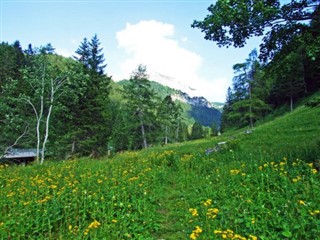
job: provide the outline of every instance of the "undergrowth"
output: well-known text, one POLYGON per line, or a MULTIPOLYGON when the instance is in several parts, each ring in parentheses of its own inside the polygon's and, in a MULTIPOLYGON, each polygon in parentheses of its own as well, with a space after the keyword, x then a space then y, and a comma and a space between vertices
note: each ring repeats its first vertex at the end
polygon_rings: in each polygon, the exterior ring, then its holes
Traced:
POLYGON ((42 166, 12 167, 0 166, 0 239, 253 239, 318 239, 320 231, 320 178, 316 159, 320 158, 319 152, 320 146, 320 110, 301 107, 292 113, 256 128, 250 135, 240 131, 211 139, 159 147, 138 152, 128 152, 116 155, 113 159, 97 160, 84 159, 46 163, 42 166), (206 151, 214 148, 218 142, 225 142, 225 146, 218 151, 206 151))

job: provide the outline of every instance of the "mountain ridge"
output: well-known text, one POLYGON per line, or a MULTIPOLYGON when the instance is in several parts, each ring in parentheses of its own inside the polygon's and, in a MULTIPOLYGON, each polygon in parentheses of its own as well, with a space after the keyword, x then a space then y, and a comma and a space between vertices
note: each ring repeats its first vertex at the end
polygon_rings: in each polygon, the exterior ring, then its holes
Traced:
MULTIPOLYGON (((191 125, 195 122, 197 122, 204 126, 208 127, 212 126, 213 123, 218 126, 220 125, 221 116, 223 103, 214 103, 210 102, 205 98, 201 96, 196 96, 192 97, 187 93, 186 93, 181 90, 175 89, 164 85, 158 82, 150 80, 151 87, 162 99, 167 96, 170 95, 174 101, 178 101, 182 108, 182 115, 185 120, 187 124, 191 125)), ((128 84, 129 80, 123 80, 114 83, 122 88, 124 85, 128 84)))

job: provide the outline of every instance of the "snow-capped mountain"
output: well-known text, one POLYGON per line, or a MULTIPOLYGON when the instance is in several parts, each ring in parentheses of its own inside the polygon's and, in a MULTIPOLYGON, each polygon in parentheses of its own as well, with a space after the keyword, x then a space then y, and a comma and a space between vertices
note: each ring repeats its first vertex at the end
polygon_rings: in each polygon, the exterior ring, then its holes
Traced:
POLYGON ((186 85, 180 81, 172 77, 156 72, 155 72, 151 74, 150 75, 150 79, 159 83, 162 85, 170 87, 170 88, 179 90, 193 97, 195 96, 199 96, 201 95, 196 89, 186 85))

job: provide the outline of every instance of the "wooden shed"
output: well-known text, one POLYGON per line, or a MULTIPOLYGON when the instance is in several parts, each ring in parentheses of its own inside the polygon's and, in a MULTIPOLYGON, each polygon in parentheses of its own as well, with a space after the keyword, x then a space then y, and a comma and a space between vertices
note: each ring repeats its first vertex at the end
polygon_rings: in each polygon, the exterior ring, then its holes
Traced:
POLYGON ((36 156, 36 149, 24 149, 12 148, 2 157, 1 161, 12 163, 25 164, 27 164, 35 160, 36 156))

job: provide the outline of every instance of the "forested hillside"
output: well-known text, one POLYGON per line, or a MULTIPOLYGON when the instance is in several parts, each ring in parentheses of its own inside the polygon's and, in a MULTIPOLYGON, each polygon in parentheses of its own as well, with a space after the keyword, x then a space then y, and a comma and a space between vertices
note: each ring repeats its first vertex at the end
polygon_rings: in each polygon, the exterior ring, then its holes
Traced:
POLYGON ((297 101, 319 90, 320 82, 320 14, 319 0, 300 1, 247 1, 243 0, 227 1, 219 0, 214 4, 210 5, 208 9, 209 13, 203 20, 193 22, 192 27, 200 29, 205 35, 205 39, 215 42, 219 46, 227 46, 241 47, 245 45, 247 40, 255 36, 263 36, 259 51, 254 49, 244 61, 233 66, 234 74, 233 82, 228 91, 222 118, 222 127, 224 131, 231 128, 248 126, 252 129, 256 122, 280 107, 288 106, 288 110, 292 111, 297 101))
MULTIPOLYGON (((213 108, 206 108, 196 113, 198 106, 173 100, 172 97, 180 92, 150 81, 146 67, 140 66, 132 72, 132 77, 123 84, 114 82, 105 72, 106 66, 99 39, 95 34, 91 40, 83 39, 73 58, 66 58, 55 54, 55 50, 51 44, 39 47, 34 47, 30 44, 27 49, 22 49, 18 40, 12 44, 3 42, 0 46, 1 75, 0 124, 1 128, 0 147, 0 158, 12 148, 37 148, 37 158, 42 164, 46 154, 52 158, 71 158, 83 156, 99 157, 103 155, 125 150, 146 148, 149 146, 190 140, 192 133, 192 125, 196 122, 210 127, 213 123, 218 127, 221 113, 213 108)), ((195 138, 201 138, 205 136, 202 125, 200 132, 195 138)))
MULTIPOLYGON (((220 112, 202 97, 189 97, 185 93, 165 87, 151 81, 146 66, 140 65, 133 69, 130 79, 121 83, 114 83, 108 75, 107 64, 96 33, 91 39, 84 38, 75 51, 73 57, 68 58, 57 55, 54 48, 50 43, 36 48, 30 44, 24 49, 17 40, 13 43, 1 42, 0 47, 0 130, 0 158, 11 148, 37 148, 37 160, 43 164, 46 155, 52 158, 71 158, 83 156, 97 157, 116 152, 145 148, 152 146, 196 139, 243 127, 253 128, 267 117, 278 115, 294 109, 297 102, 319 90, 320 86, 320 16, 319 2, 315 0, 301 1, 291 1, 287 3, 236 0, 232 1, 218 1, 208 7, 209 14, 201 21, 194 20, 192 27, 200 29, 205 35, 205 39, 210 40, 222 46, 242 47, 251 36, 264 36, 259 50, 254 49, 248 54, 248 58, 233 66, 234 74, 232 85, 228 90, 220 125, 220 112)), ((319 100, 311 104, 318 107, 319 100)))
MULTIPOLYGON (((164 98, 167 96, 171 96, 174 101, 180 106, 182 110, 181 115, 183 122, 190 126, 196 122, 204 126, 211 128, 213 125, 218 126, 220 125, 221 114, 223 103, 211 103, 203 97, 191 97, 186 93, 185 93, 180 90, 170 88, 154 81, 150 81, 150 86, 157 94, 160 98, 164 98)), ((115 86, 114 91, 118 92, 113 95, 115 96, 121 96, 121 87, 115 86)), ((125 80, 118 82, 119 85, 122 86, 129 84, 129 80, 125 80)))

